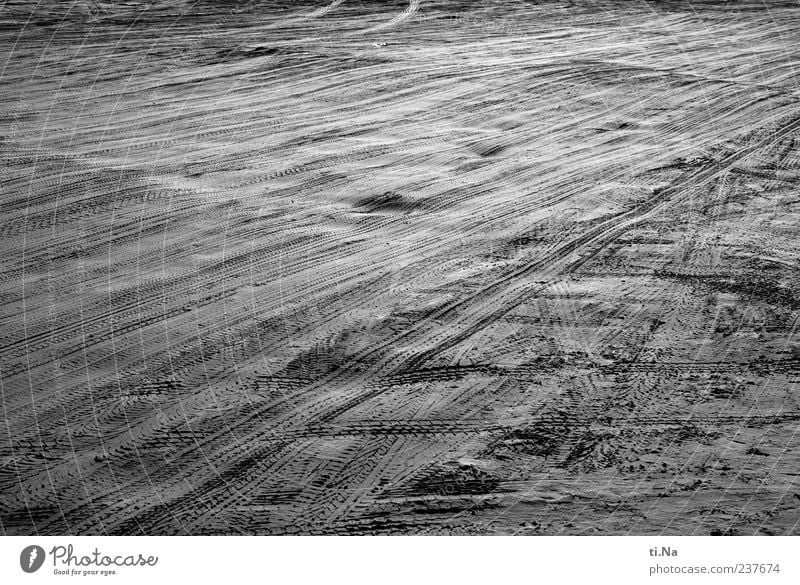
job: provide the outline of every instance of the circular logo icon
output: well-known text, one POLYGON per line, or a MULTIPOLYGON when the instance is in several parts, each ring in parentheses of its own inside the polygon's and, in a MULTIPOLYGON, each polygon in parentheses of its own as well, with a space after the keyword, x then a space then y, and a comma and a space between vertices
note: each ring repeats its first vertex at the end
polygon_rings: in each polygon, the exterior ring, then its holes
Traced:
POLYGON ((23 571, 27 573, 32 573, 38 570, 43 565, 45 558, 45 552, 43 548, 37 545, 32 545, 24 548, 20 555, 20 565, 23 571))

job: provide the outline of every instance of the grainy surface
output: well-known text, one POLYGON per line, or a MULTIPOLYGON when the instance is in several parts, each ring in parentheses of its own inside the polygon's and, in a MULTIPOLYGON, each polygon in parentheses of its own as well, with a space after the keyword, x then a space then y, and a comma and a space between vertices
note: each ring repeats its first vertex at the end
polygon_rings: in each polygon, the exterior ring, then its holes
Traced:
POLYGON ((0 368, 3 412, 0 428, 0 530, 7 534, 281 534, 285 533, 798 534, 800 518, 798 220, 800 209, 800 9, 797 2, 379 1, 331 2, 12 2, 0 6, 0 368))

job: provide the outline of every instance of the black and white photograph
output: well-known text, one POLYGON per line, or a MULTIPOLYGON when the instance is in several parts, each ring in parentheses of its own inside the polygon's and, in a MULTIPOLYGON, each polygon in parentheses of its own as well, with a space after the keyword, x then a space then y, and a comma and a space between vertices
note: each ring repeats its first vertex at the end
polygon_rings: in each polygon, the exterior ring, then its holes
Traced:
MULTIPOLYGON (((672 554, 657 538, 754 537, 759 552, 800 533, 800 8, 798 0, 2 0, 0 12, 0 534, 8 538, 8 574, 21 580, 38 564, 52 575, 66 565, 147 565, 146 540, 108 557, 66 537, 321 536, 533 537, 530 547, 554 537, 650 537, 660 563, 672 554)), ((311 551, 316 540, 288 540, 311 551)))

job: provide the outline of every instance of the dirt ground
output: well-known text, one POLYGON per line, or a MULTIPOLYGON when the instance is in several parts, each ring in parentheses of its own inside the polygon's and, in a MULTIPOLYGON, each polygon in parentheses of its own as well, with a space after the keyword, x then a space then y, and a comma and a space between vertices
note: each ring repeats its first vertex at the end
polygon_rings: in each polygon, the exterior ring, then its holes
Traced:
POLYGON ((800 345, 798 341, 800 222, 800 8, 796 1, 338 1, 131 2, 4 2, 0 13, 0 532, 9 534, 800 534, 800 345))

